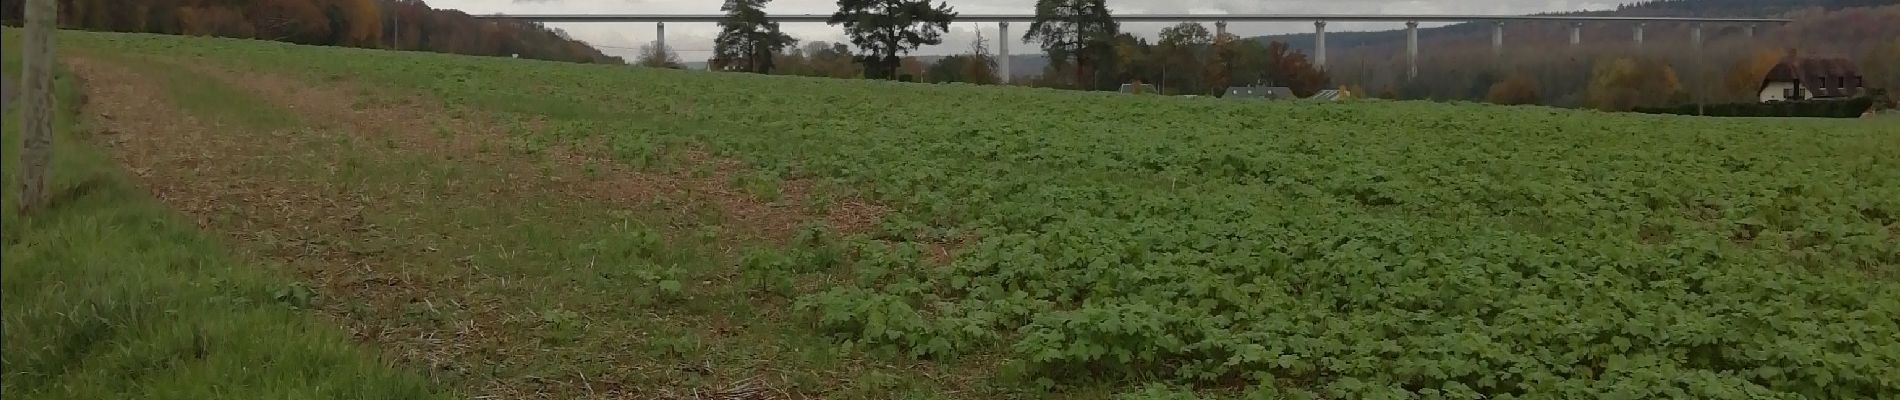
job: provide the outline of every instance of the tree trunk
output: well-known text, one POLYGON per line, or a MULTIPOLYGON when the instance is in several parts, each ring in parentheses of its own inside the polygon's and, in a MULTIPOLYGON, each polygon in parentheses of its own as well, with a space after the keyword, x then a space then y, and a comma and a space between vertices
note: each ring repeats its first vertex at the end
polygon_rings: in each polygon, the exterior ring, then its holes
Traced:
POLYGON ((53 146, 53 123, 54 105, 53 76, 55 29, 57 21, 57 0, 29 0, 25 12, 25 31, 22 55, 22 76, 24 108, 21 115, 23 143, 20 164, 21 197, 18 203, 22 214, 30 213, 45 207, 48 196, 46 189, 50 174, 53 146))

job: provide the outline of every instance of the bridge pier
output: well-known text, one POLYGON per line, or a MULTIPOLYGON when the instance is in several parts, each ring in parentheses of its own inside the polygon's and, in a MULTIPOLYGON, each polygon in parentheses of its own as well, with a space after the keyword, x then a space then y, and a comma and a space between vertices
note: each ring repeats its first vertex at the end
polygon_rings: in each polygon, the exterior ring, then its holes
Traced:
POLYGON ((663 54, 666 50, 665 26, 663 22, 656 22, 656 36, 657 38, 655 42, 658 48, 657 51, 663 54))
POLYGON ((1215 40, 1219 40, 1219 38, 1226 36, 1227 32, 1227 22, 1223 20, 1215 22, 1216 29, 1215 40))
POLYGON ((1574 48, 1580 45, 1582 41, 1581 31, 1584 23, 1578 22, 1573 22, 1570 27, 1570 45, 1574 48))
POLYGON ((996 56, 998 79, 998 83, 1007 84, 1011 81, 1009 44, 1011 40, 1009 33, 1009 22, 1003 21, 998 23, 998 55, 996 56))
POLYGON ((1634 27, 1634 43, 1636 47, 1640 49, 1643 45, 1644 41, 1644 31, 1646 23, 1639 22, 1634 27))
POLYGON ((1504 22, 1500 21, 1494 23, 1492 39, 1492 44, 1494 56, 1502 57, 1503 53, 1504 39, 1504 22))
POLYGON ((1315 66, 1321 70, 1325 70, 1327 62, 1326 27, 1327 21, 1316 21, 1314 24, 1316 28, 1315 41, 1315 66))
POLYGON ((1745 25, 1744 30, 1746 37, 1752 39, 1756 37, 1756 25, 1752 24, 1745 25))
POLYGON ((1705 115, 1706 97, 1708 86, 1707 82, 1709 74, 1704 64, 1703 49, 1704 40, 1703 33, 1703 23, 1697 22, 1692 24, 1690 33, 1693 50, 1695 54, 1695 70, 1693 75, 1694 85, 1692 89, 1697 103, 1697 115, 1705 115))
POLYGON ((1408 81, 1417 78, 1418 74, 1418 23, 1417 21, 1409 21, 1406 23, 1407 29, 1407 62, 1408 66, 1407 73, 1407 77, 1408 81))

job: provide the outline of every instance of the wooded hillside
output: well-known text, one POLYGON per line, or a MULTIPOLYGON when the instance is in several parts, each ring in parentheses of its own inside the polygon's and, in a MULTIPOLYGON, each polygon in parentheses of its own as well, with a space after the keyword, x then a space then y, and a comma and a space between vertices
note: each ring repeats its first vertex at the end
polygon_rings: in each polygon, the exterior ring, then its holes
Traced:
MULTIPOLYGON (((61 28, 66 29, 157 33, 273 40, 304 44, 429 51, 472 55, 503 56, 590 63, 620 63, 624 61, 566 36, 562 31, 531 23, 480 21, 461 11, 431 8, 421 0, 59 0, 61 28)), ((25 0, 0 0, 0 20, 9 25, 19 25, 25 0)))

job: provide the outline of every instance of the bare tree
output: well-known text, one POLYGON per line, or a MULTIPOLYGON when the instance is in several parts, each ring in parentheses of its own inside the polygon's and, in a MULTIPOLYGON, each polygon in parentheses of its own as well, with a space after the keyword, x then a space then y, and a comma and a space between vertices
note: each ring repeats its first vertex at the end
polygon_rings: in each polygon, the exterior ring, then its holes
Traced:
POLYGON ((975 30, 976 35, 971 45, 972 49, 968 59, 963 67, 964 69, 962 74, 966 82, 981 84, 997 84, 1000 80, 996 72, 998 59, 989 49, 988 41, 980 30, 975 30))
POLYGON ((664 46, 656 44, 648 44, 642 46, 636 62, 637 65, 654 68, 683 69, 684 67, 677 54, 664 46))
POLYGON ((53 74, 55 31, 57 12, 57 0, 29 0, 25 14, 26 31, 24 39, 22 83, 24 87, 22 123, 23 146, 20 163, 20 180, 22 187, 18 203, 22 213, 30 213, 45 207, 48 196, 46 189, 50 174, 53 146, 53 123, 55 100, 53 88, 53 74))

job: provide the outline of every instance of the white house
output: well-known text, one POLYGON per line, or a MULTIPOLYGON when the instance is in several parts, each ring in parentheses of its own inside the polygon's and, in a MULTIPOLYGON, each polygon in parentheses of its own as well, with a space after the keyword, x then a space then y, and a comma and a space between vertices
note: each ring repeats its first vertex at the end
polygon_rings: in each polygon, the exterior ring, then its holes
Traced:
POLYGON ((1798 58, 1791 53, 1767 73, 1760 87, 1759 98, 1761 102, 1773 102, 1803 100, 1825 100, 1848 99, 1860 96, 1864 90, 1863 78, 1851 61, 1838 58, 1798 58))
POLYGON ((1759 98, 1762 103, 1786 101, 1795 94, 1796 87, 1796 82, 1791 80, 1781 80, 1779 81, 1770 79, 1764 81, 1759 98))

